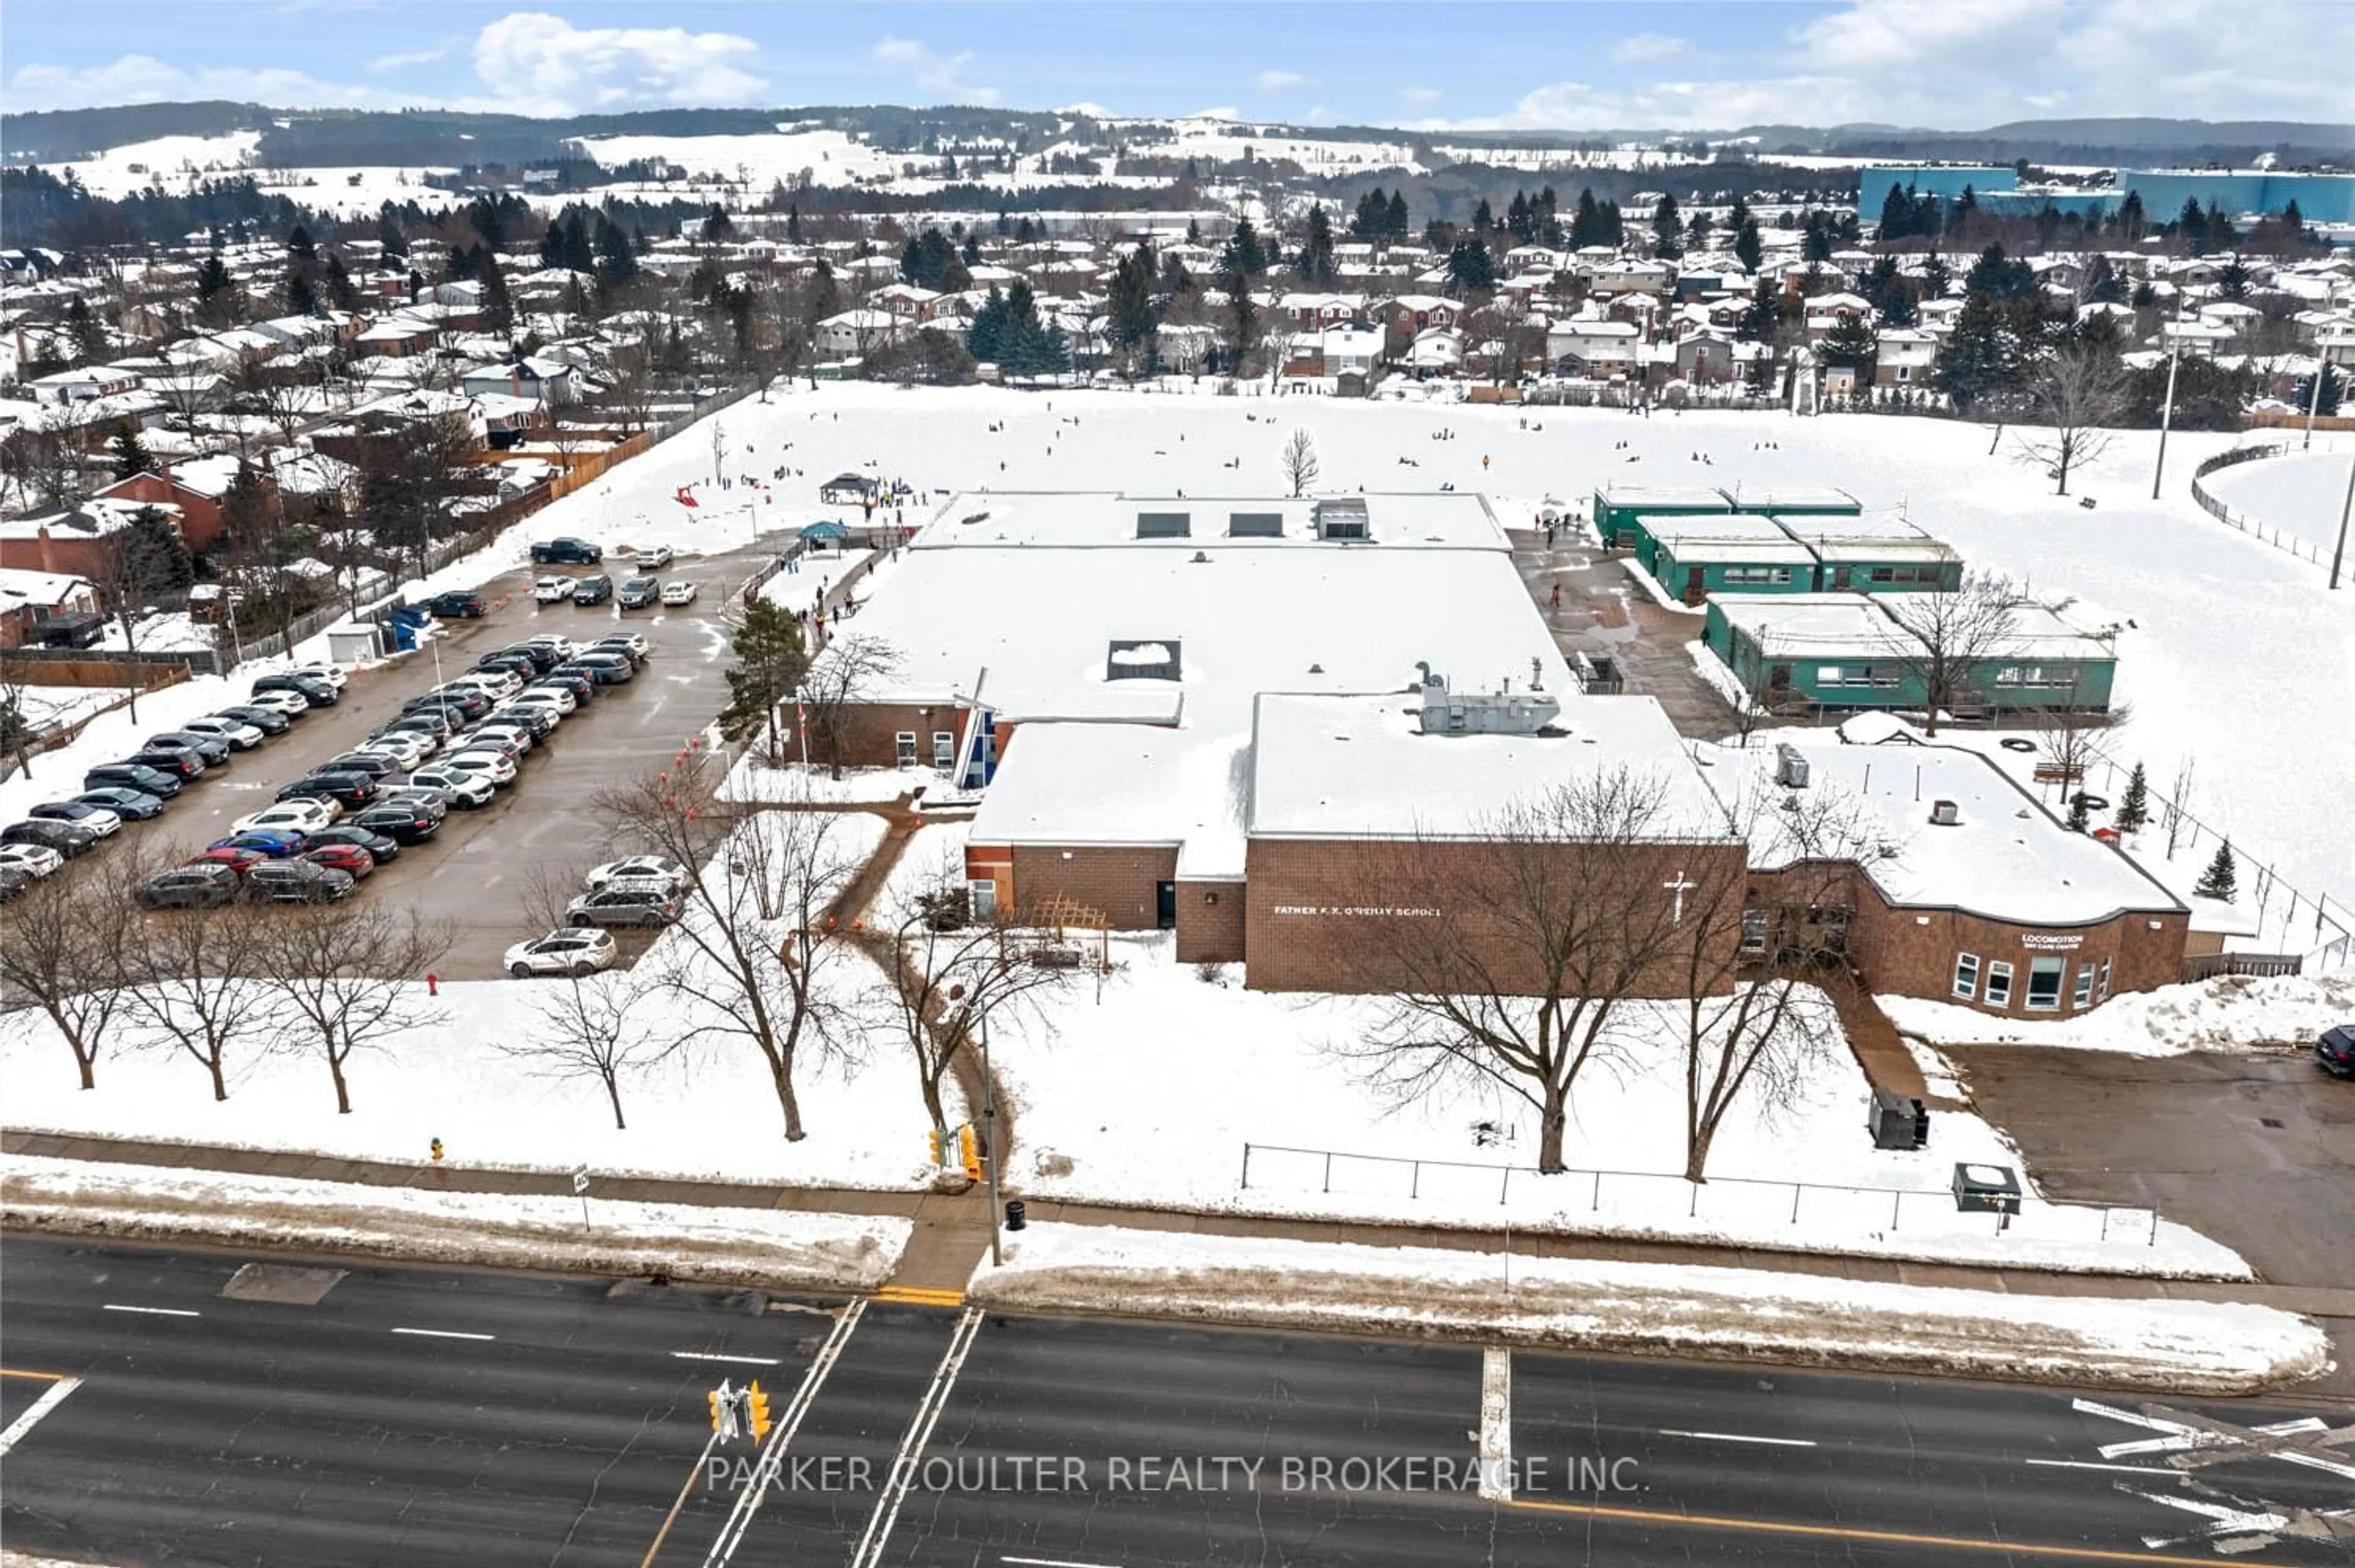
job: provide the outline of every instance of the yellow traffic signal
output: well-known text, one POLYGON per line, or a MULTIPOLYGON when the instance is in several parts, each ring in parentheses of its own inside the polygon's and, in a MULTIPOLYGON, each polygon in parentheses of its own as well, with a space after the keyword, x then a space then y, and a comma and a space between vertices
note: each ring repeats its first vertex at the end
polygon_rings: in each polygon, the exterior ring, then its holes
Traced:
POLYGON ((709 1412, 710 1427, 716 1433, 726 1433, 728 1414, 720 1391, 709 1391, 707 1396, 709 1412))
POLYGON ((936 1167, 945 1164, 943 1133, 935 1127, 928 1135, 931 1160, 936 1167))
POLYGON ((980 1180, 982 1174, 981 1163, 976 1135, 970 1123, 962 1125, 958 1130, 961 1160, 966 1174, 971 1180, 980 1180))
POLYGON ((769 1396, 755 1381, 750 1384, 748 1403, 751 1437, 756 1445, 762 1441, 773 1424, 770 1411, 769 1396))

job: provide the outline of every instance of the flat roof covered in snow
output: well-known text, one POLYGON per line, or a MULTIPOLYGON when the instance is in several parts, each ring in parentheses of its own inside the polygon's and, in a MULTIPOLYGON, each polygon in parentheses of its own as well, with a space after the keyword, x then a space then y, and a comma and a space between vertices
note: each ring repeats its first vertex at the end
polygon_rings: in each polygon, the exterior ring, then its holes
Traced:
POLYGON ((1777 521, 1758 514, 1732 513, 1724 514, 1664 517, 1646 519, 1646 529, 1657 542, 1677 554, 1720 553, 1716 547, 1737 544, 1768 547, 1777 552, 1767 559, 1810 561, 1813 558, 1806 547, 1793 540, 1777 521))
POLYGON ((971 844, 1051 846, 1178 846, 1179 876, 1190 879, 1238 880, 1244 871, 1243 800, 1247 785, 1248 733, 1241 731, 1209 732, 1146 725, 1042 722, 1024 725, 1008 743, 1007 758, 982 800, 967 837, 971 844))
POLYGON ((940 548, 1010 547, 1198 549, 1214 546, 1279 547, 1324 550, 1377 546, 1509 551, 1510 541, 1483 496, 1473 492, 1376 493, 1316 497, 1126 495, 1120 492, 969 492, 954 496, 936 512, 912 542, 917 551, 940 548), (1347 544, 1319 537, 1315 516, 1320 504, 1336 512, 1363 507, 1365 539, 1347 544))

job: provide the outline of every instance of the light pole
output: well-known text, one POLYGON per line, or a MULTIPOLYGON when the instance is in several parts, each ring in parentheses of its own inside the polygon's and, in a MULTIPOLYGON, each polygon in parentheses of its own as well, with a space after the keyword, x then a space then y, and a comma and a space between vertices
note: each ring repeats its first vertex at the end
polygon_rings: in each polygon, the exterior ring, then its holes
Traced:
POLYGON ((2350 453, 2349 483, 2342 503, 2342 512, 2334 551, 2328 587, 2335 591, 2339 585, 2341 567, 2345 557, 2350 515, 2355 513, 2355 453, 2350 453))
POLYGON ((2329 369, 2329 362, 2318 351, 2316 370, 2314 375, 2307 416, 2301 443, 2301 451, 2310 449, 2312 438, 2323 389, 2323 381, 2329 369))
POLYGON ((984 1083, 985 1147, 986 1151, 991 1231, 991 1260, 994 1268, 1002 1265, 999 1193, 999 1150, 996 1140, 994 1080, 991 1073, 986 1010, 979 1019, 984 1083))
POLYGON ((2162 421, 2153 482, 2152 500, 2159 499, 2168 437, 2171 422, 2172 405, 2176 389, 2178 369, 2181 355, 2181 339, 2178 336, 2170 360, 2162 414, 2162 421))

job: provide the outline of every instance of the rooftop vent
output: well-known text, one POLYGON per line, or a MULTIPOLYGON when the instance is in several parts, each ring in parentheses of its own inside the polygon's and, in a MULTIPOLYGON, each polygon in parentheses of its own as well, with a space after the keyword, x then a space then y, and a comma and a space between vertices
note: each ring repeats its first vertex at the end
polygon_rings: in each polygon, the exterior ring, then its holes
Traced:
POLYGON ((1934 800, 1929 821, 1934 825, 1946 827, 1958 826, 1960 821, 1958 805, 1954 800, 1934 800))
POLYGON ((1343 496, 1317 500, 1313 507, 1313 525, 1316 536, 1323 540, 1364 541, 1370 539, 1369 522, 1365 499, 1356 496, 1343 496))
POLYGON ((1561 710, 1560 699, 1544 692, 1455 693, 1449 690, 1444 677, 1433 673, 1426 662, 1416 666, 1423 677, 1418 720, 1421 732, 1427 734, 1505 734, 1535 735, 1549 731, 1561 710))
POLYGON ((1154 639, 1146 640, 1114 640, 1108 648, 1107 680, 1145 679, 1179 680, 1182 675, 1181 645, 1176 639, 1154 639))
POLYGON ((1795 747, 1787 743, 1781 743, 1777 745, 1775 780, 1778 784, 1794 789, 1804 789, 1808 786, 1810 775, 1808 761, 1795 747))
POLYGON ((1284 533, 1284 517, 1281 512, 1238 512, 1230 514, 1228 533, 1232 538, 1281 538, 1284 533))
POLYGON ((1144 512, 1137 513, 1135 538, 1141 539, 1183 538, 1190 538, 1190 512, 1144 512))

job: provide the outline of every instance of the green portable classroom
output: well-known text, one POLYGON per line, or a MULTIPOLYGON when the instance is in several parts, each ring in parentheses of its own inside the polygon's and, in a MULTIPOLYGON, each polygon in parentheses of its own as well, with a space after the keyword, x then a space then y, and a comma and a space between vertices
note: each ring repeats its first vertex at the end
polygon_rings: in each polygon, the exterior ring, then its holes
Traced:
POLYGON ((1608 485, 1598 487, 1593 498, 1593 521, 1599 539, 1607 549, 1634 544, 1644 565, 1649 566, 1647 536, 1640 526, 1645 516, 1727 515, 1737 509, 1719 490, 1698 487, 1685 488, 1628 485, 1608 485))
POLYGON ((1818 592, 1904 592, 1955 591, 1960 586, 1964 564, 1958 551, 1918 528, 1885 516, 1868 518, 1817 514, 1784 516, 1777 520, 1786 535, 1809 549, 1817 561, 1813 586, 1818 592))
POLYGON ((1745 485, 1738 484, 1721 492, 1737 511, 1779 517, 1861 517, 1863 508, 1858 498, 1836 487, 1802 485, 1745 485))
MULTIPOLYGON (((1742 688, 1774 708, 1922 709, 1929 700, 1917 643, 1881 601, 1852 593, 1721 594, 1709 598, 1702 640, 1742 688)), ((1958 717, 1977 718, 2029 710, 2106 711, 2111 702, 2116 659, 2109 638, 2091 635, 2039 604, 2016 607, 2013 628, 2000 655, 1977 666, 1963 689, 1949 694, 1945 706, 1958 717)))
POLYGON ((1802 593, 1815 591, 1817 563, 1812 550, 1792 539, 1775 520, 1762 516, 1737 513, 1721 516, 1646 516, 1641 522, 1654 547, 1649 571, 1669 594, 1694 607, 1719 592, 1802 593))

